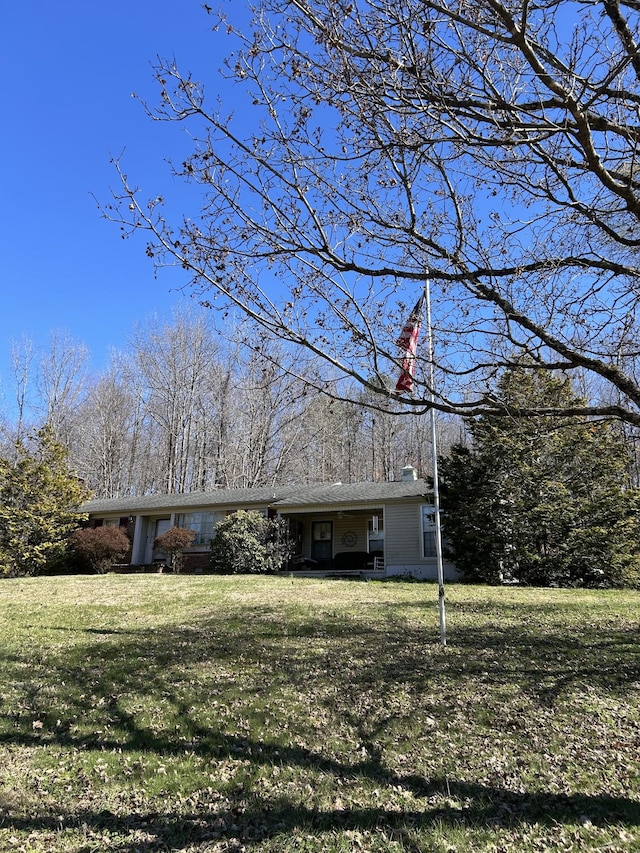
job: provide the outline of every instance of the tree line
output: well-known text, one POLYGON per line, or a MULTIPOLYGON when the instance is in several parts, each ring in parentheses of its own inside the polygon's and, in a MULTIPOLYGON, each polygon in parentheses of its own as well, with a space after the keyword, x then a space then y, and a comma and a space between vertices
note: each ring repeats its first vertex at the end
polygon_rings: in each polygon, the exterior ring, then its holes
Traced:
MULTIPOLYGON (((229 448, 214 445, 214 472, 227 471, 228 460, 255 452, 264 454, 250 469, 239 464, 236 482, 186 477, 185 472, 206 471, 209 461, 195 455, 203 445, 199 429, 214 432, 216 421, 197 420, 208 398, 188 378, 197 374, 187 355, 194 330, 206 331, 204 322, 182 316, 148 347, 146 336, 137 357, 164 354, 153 363, 168 388, 140 382, 139 434, 121 428, 129 423, 125 410, 111 404, 97 409, 97 402, 132 401, 131 387, 118 386, 112 373, 70 396, 78 405, 55 411, 55 419, 19 438, 0 458, 0 574, 17 575, 74 569, 79 554, 102 571, 130 545, 123 529, 82 530, 81 504, 90 494, 89 479, 92 475, 104 495, 138 471, 148 472, 148 490, 174 486, 174 491, 205 487, 261 485, 282 478, 335 477, 338 470, 375 479, 385 467, 402 462, 390 421, 375 425, 380 413, 367 407, 365 401, 331 401, 319 396, 295 396, 291 377, 247 369, 258 364, 243 359, 244 370, 228 374, 230 409, 221 413, 230 423, 260 424, 259 436, 236 434, 229 448), (87 441, 121 427, 110 446, 113 452, 109 467, 92 467, 92 460, 106 457, 86 454, 87 441), (118 396, 92 394, 108 381, 118 396), (271 405, 278 395, 267 395, 276 380, 283 405, 271 405), (177 341, 180 360, 166 358, 177 341), (144 452, 155 440, 160 450, 152 456, 144 452), (155 389, 163 405, 152 409, 155 389), (136 443, 142 448, 140 457, 131 459, 136 443), (286 451, 278 444, 291 434, 286 451), (106 541, 104 535, 117 536, 120 541, 106 541), (162 448, 169 457, 160 465, 162 448)), ((490 583, 513 582, 539 585, 640 586, 640 489, 633 478, 633 452, 621 422, 555 415, 511 417, 483 415, 466 419, 465 429, 440 457, 441 491, 446 551, 466 579, 490 583)), ((491 389, 515 408, 570 408, 583 404, 569 377, 551 374, 525 361, 517 368, 505 369, 491 389)), ((247 525, 229 533, 242 553, 255 555, 262 550, 250 547, 247 525)), ((181 537, 189 532, 173 529, 168 547, 178 558, 188 542, 181 537)), ((403 451, 417 453, 422 438, 416 416, 396 419, 409 422, 416 445, 403 451)), ((138 482, 130 481, 128 495, 141 489, 138 482)), ((203 334, 196 353, 207 351, 203 334)), ((73 388, 73 381, 64 381, 55 386, 73 388)))
MULTIPOLYGON (((38 352, 28 339, 13 343, 11 352, 12 382, 4 389, 5 415, 1 423, 5 457, 10 457, 14 443, 46 423, 55 438, 68 452, 70 465, 89 490, 99 497, 259 486, 279 482, 313 482, 394 479, 408 461, 425 476, 432 466, 428 414, 401 416, 398 411, 376 409, 374 394, 341 385, 340 400, 319 394, 302 377, 284 372, 278 365, 284 354, 267 347, 249 347, 237 330, 216 328, 207 312, 182 306, 168 319, 154 318, 135 327, 127 350, 113 353, 107 368, 96 376, 88 370, 89 352, 86 346, 59 332, 52 333, 49 351, 38 352)), ((460 423, 444 418, 438 427, 443 447, 460 436, 460 423)))

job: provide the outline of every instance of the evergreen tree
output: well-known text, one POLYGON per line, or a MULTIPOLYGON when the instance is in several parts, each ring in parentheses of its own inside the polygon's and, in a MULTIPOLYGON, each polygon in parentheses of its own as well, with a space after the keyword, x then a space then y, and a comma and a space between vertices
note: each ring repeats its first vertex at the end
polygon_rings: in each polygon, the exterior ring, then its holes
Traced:
POLYGON ((640 581, 640 492, 628 487, 628 450, 615 424, 582 420, 570 417, 526 416, 528 410, 544 408, 569 410, 582 404, 568 379, 558 378, 525 365, 502 374, 494 394, 510 415, 481 417, 469 423, 472 447, 454 446, 450 457, 441 461, 443 525, 452 558, 466 578, 488 582, 514 580, 535 585, 637 585, 640 581))
POLYGON ((78 526, 83 517, 77 508, 89 495, 84 487, 68 468, 66 451, 55 439, 51 427, 47 425, 36 431, 31 438, 30 447, 20 442, 16 446, 16 453, 13 459, 0 459, 0 575, 33 575, 44 571, 65 551, 71 532, 78 526))

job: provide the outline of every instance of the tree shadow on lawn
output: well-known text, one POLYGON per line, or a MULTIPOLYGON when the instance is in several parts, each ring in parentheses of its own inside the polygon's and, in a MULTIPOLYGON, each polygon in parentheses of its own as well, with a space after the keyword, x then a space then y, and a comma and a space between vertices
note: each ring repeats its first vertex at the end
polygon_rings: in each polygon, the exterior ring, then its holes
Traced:
MULTIPOLYGON (((539 637, 538 629, 520 625, 500 629, 475 627, 456 630, 456 650, 425 645, 425 630, 396 622, 373 623, 355 618, 334 618, 329 626, 309 620, 283 627, 282 614, 256 608, 241 622, 236 615, 204 620, 185 628, 141 629, 117 634, 105 630, 101 639, 75 645, 65 651, 43 649, 41 661, 35 661, 32 684, 25 684, 25 701, 19 710, 0 706, 0 743, 16 746, 48 745, 85 750, 147 751, 161 758, 191 754, 212 760, 241 759, 255 766, 305 768, 346 779, 360 777, 378 786, 401 789, 424 801, 424 809, 350 808, 313 810, 279 796, 271 803, 250 789, 231 794, 223 812, 179 816, 159 813, 115 815, 109 812, 73 811, 53 817, 11 818, 11 810, 0 809, 0 826, 28 830, 81 826, 127 834, 139 828, 163 840, 109 847, 122 851, 165 849, 161 845, 193 843, 236 837, 248 842, 302 829, 314 832, 390 828, 410 846, 410 834, 438 821, 454 826, 513 827, 526 822, 547 824, 589 821, 595 825, 640 826, 640 804, 629 798, 600 795, 517 792, 496 785, 405 775, 390 769, 372 741, 363 760, 339 761, 318 749, 267 741, 203 724, 197 709, 207 704, 202 681, 189 689, 188 672, 199 667, 206 673, 212 691, 224 699, 226 688, 233 689, 233 673, 244 672, 242 701, 250 705, 274 688, 301 690, 329 682, 350 697, 408 685, 418 698, 425 691, 451 693, 470 680, 495 688, 516 686, 521 695, 544 706, 555 701, 562 691, 584 687, 623 694, 629 684, 640 679, 640 650, 626 629, 610 629, 605 637, 596 626, 539 637), (123 692, 168 702, 185 735, 183 739, 144 726, 120 702, 123 692), (109 718, 110 725, 81 735, 59 709, 70 708, 69 718, 109 718), (34 732, 33 721, 43 724, 34 732)), ((29 661, 0 657, 0 676, 19 681, 29 661)), ((357 713, 346 705, 333 711, 365 741, 366 720, 358 732, 357 713)), ((100 630, 77 629, 91 637, 100 630)))
MULTIPOLYGON (((557 795, 546 793, 516 793, 501 788, 442 779, 418 780, 425 800, 423 809, 401 809, 378 807, 335 807, 321 810, 291 802, 282 797, 276 802, 264 802, 250 792, 240 792, 213 811, 177 813, 165 811, 115 813, 109 810, 94 811, 85 809, 24 817, 12 817, 0 798, 0 826, 5 829, 28 832, 69 830, 75 828, 85 833, 107 833, 111 835, 108 849, 128 853, 169 849, 178 850, 187 846, 234 839, 246 846, 268 839, 303 833, 317 834, 350 831, 391 831, 395 840, 402 844, 402 849, 420 851, 426 848, 416 845, 416 837, 433 829, 439 831, 448 826, 457 830, 504 829, 515 831, 533 824, 557 830, 559 824, 580 825, 588 821, 591 825, 604 828, 615 826, 632 829, 640 824, 640 810, 637 803, 621 797, 574 795, 557 795), (144 838, 130 838, 143 832, 144 838)), ((95 850, 95 842, 90 842, 85 850, 95 850)))
MULTIPOLYGON (((312 617, 288 624, 279 611, 253 607, 242 620, 236 614, 205 619, 187 626, 124 630, 92 628, 47 628, 101 638, 52 651, 43 646, 41 660, 7 655, 0 651, 0 678, 5 684, 22 681, 29 700, 22 705, 30 726, 36 714, 54 736, 63 736, 66 726, 56 725, 57 705, 73 707, 77 716, 89 715, 98 704, 115 717, 114 723, 133 746, 146 739, 118 705, 122 693, 161 697, 173 704, 190 724, 189 703, 180 700, 177 689, 189 684, 188 672, 199 669, 215 694, 231 690, 236 673, 253 673, 241 685, 247 703, 278 686, 303 690, 326 684, 341 685, 349 696, 374 690, 388 691, 400 685, 417 698, 428 693, 446 696, 472 684, 480 691, 516 690, 523 699, 546 708, 571 691, 593 690, 628 698, 628 690, 640 690, 640 643, 636 626, 602 626, 583 623, 572 630, 563 625, 553 632, 534 623, 456 627, 454 645, 446 648, 425 639, 426 629, 399 621, 395 614, 380 622, 343 616, 321 621, 312 617), (39 694, 46 694, 46 705, 39 706, 39 694), (23 682, 27 671, 31 681, 23 682)), ((0 741, 21 740, 25 714, 8 714, 0 696, 0 741)), ((202 695, 193 697, 196 705, 202 702, 202 695)))
MULTIPOLYGON (((46 656, 46 681, 83 688, 85 673, 98 669, 97 695, 110 698, 124 688, 148 692, 171 683, 167 668, 195 667, 208 661, 229 669, 257 667, 270 670, 269 682, 276 680, 303 687, 315 679, 344 680, 351 690, 367 689, 374 685, 406 684, 417 693, 428 690, 437 676, 440 689, 447 685, 453 689, 472 680, 487 687, 514 686, 532 702, 548 707, 566 690, 588 688, 626 695, 630 686, 640 687, 640 634, 637 624, 618 626, 606 621, 602 624, 559 625, 554 631, 532 613, 520 622, 454 626, 450 647, 442 648, 426 628, 400 620, 392 604, 386 621, 373 622, 355 617, 308 618, 287 625, 280 611, 257 607, 246 608, 241 619, 235 614, 172 628, 120 630, 93 628, 48 628, 66 632, 100 636, 100 641, 75 648, 71 659, 46 656)), ((4 666, 0 651, 0 676, 4 666)))

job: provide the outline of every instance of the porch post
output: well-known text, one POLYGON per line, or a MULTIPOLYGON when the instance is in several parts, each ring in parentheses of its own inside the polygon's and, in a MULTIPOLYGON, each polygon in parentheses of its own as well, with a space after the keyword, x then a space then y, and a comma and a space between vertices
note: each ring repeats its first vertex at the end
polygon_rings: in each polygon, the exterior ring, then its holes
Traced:
POLYGON ((136 514, 135 518, 133 544, 132 542, 132 551, 131 564, 135 565, 140 563, 140 545, 143 535, 143 516, 136 514))

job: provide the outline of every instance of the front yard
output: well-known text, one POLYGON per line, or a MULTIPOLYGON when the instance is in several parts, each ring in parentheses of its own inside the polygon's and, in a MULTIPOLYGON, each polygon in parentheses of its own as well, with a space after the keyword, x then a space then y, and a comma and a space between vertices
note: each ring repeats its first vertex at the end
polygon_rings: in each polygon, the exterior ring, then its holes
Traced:
POLYGON ((0 582, 0 849, 44 853, 107 851, 447 851, 640 850, 640 593, 448 586, 447 595, 449 647, 438 645, 437 589, 434 585, 257 577, 110 575, 106 576, 9 580, 0 582))

